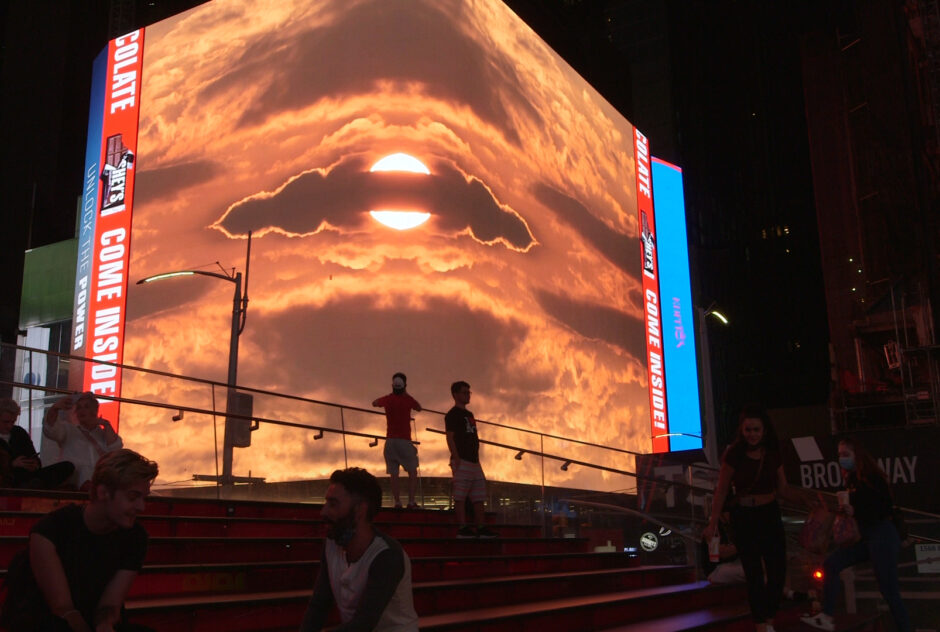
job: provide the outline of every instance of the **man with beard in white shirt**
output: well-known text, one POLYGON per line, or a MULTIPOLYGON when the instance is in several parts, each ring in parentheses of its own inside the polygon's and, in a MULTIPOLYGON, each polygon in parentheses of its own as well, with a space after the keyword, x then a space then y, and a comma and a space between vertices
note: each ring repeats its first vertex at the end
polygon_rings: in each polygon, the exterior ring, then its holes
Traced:
POLYGON ((312 596, 300 628, 300 632, 316 632, 322 629, 332 606, 336 605, 340 615, 341 625, 331 629, 335 632, 371 631, 388 632, 417 632, 418 619, 413 606, 410 559, 397 541, 375 529, 372 522, 381 505, 382 493, 377 480, 366 470, 354 467, 332 473, 321 516, 330 526, 312 596))

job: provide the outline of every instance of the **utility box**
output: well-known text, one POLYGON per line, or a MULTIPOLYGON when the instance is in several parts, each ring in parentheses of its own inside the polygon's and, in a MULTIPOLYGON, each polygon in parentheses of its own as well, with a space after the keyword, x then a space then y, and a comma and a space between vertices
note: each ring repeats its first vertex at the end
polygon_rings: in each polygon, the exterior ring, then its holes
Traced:
POLYGON ((235 392, 232 396, 232 403, 231 412, 247 418, 233 417, 227 418, 227 427, 232 446, 240 448, 250 447, 251 443, 251 434, 253 422, 251 418, 253 414, 253 397, 251 394, 235 392))

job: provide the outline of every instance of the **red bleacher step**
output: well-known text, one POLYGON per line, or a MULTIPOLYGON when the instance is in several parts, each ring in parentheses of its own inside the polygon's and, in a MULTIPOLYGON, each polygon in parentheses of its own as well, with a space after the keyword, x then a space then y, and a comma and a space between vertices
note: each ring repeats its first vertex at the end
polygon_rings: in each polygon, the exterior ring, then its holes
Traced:
MULTIPOLYGON (((704 582, 687 583, 603 594, 567 597, 547 601, 527 602, 425 616, 420 617, 420 629, 424 631, 499 632, 562 630, 592 631, 609 629, 614 626, 657 618, 663 612, 682 612, 738 603, 743 600, 743 587, 713 587, 704 582)), ((131 621, 161 630, 171 629, 175 632, 205 632, 228 629, 233 632, 289 629, 300 621, 309 595, 309 590, 286 592, 223 596, 208 600, 197 598, 137 601, 128 601, 127 608, 131 621)), ((464 596, 468 602, 479 604, 475 592, 467 591, 464 596)))
MULTIPOLYGON (((187 536, 198 537, 325 537, 328 525, 319 518, 245 517, 222 516, 145 514, 139 517, 138 521, 147 531, 151 537, 187 536)), ((449 522, 423 522, 420 515, 412 515, 412 522, 401 518, 392 522, 375 522, 379 529, 388 532, 394 531, 396 538, 433 538, 454 537, 457 527, 449 522)), ((27 535, 34 524, 46 514, 39 512, 18 512, 5 512, 1 520, 4 535, 27 535)), ((537 538, 542 534, 539 525, 494 525, 501 536, 508 538, 537 538)))
POLYGON ((465 611, 421 618, 421 631, 428 632, 542 632, 546 630, 579 630, 588 632, 655 618, 665 612, 680 612, 733 603, 744 598, 744 587, 716 587, 704 582, 688 583, 597 595, 582 596, 465 611))
MULTIPOLYGON (((129 598, 162 597, 263 592, 310 588, 319 567, 317 560, 297 560, 203 564, 147 564, 141 571, 129 592, 129 598)), ((628 569, 636 566, 636 560, 623 554, 570 553, 564 554, 510 556, 433 557, 412 559, 412 577, 415 584, 508 576, 514 577, 537 574, 590 572, 614 569, 628 569)))

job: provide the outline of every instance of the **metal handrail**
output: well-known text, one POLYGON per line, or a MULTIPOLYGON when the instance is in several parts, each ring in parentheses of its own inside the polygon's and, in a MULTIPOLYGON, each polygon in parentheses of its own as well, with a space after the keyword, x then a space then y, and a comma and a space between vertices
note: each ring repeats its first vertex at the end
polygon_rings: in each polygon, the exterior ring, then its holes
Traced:
MULTIPOLYGON (((895 507, 903 512, 907 512, 918 515, 933 518, 940 520, 940 514, 932 513, 917 509, 910 508, 899 505, 893 505, 895 507)), ((835 503, 837 499, 837 493, 823 490, 807 489, 807 492, 812 492, 813 495, 828 497, 831 502, 835 503)))
MULTIPOLYGON (((90 362, 148 374, 171 378, 223 388, 229 387, 225 382, 183 375, 127 364, 104 361, 86 357, 10 343, 0 343, 0 348, 8 348, 71 360, 90 362)), ((482 440, 480 442, 555 460, 634 477, 638 480, 651 481, 696 490, 709 489, 676 481, 646 477, 627 471, 564 457, 530 449, 482 440)), ((233 412, 225 413, 227 417, 248 421, 253 421, 373 439, 386 439, 384 435, 379 435, 253 416, 247 416, 233 412)), ((374 409, 335 403, 296 395, 280 393, 252 387, 238 386, 239 391, 266 395, 319 405, 382 416, 382 412, 374 409)), ((627 450, 500 423, 477 419, 481 423, 549 438, 639 456, 644 454, 627 450)), ((131 404, 210 415, 219 415, 220 411, 150 401, 96 394, 97 398, 131 404)), ((69 390, 53 387, 1 380, 0 383, 25 389, 56 393, 65 395, 74 393, 69 390)), ((928 517, 940 519, 940 515, 902 506, 897 507, 903 511, 928 517)), ((446 416, 444 412, 425 408, 425 412, 446 416)), ((814 493, 835 496, 834 494, 814 489, 814 493)), ((714 469, 701 464, 695 464, 695 468, 714 469)), ((425 428, 431 432, 443 434, 439 429, 425 428)), ((421 444, 417 441, 413 441, 417 445, 421 444)))
MULTIPOLYGON (((320 438, 326 433, 363 438, 371 441, 373 446, 387 438, 383 435, 302 423, 236 413, 225 413, 204 408, 99 394, 101 399, 161 409, 213 416, 224 414, 228 417, 245 421, 314 431, 320 434, 315 438, 320 438)), ((638 481, 653 482, 660 485, 694 491, 710 492, 712 488, 693 485, 680 481, 649 477, 625 470, 571 458, 547 452, 481 439, 481 443, 542 458, 631 477, 638 481)), ((223 388, 228 388, 226 383, 124 364, 107 362, 2 342, 0 346, 39 354, 114 366, 129 370, 223 388)), ((377 410, 323 401, 301 396, 284 394, 255 388, 238 386, 238 390, 336 408, 378 415, 383 413, 377 410)), ((476 420, 481 423, 550 438, 640 456, 631 451, 559 436, 484 420, 476 420)), ((70 390, 54 387, 2 380, 0 383, 32 391, 37 390, 48 393, 73 394, 70 390)), ((902 511, 927 517, 940 519, 940 515, 916 509, 898 506, 902 511)), ((427 427, 426 431, 438 434, 446 434, 443 430, 427 427)), ((835 494, 814 489, 814 493, 834 497, 835 494)), ((932 542, 936 540, 911 534, 915 539, 932 542)), ((439 410, 423 409, 427 412, 444 416, 439 410)), ((414 445, 421 445, 416 439, 414 445)), ((543 463, 543 488, 544 484, 544 467, 543 463)))
MULTIPOLYGON (((373 434, 306 424, 237 413, 227 413, 195 407, 106 395, 95 394, 100 399, 190 413, 212 415, 224 414, 228 418, 252 422, 263 423, 370 439, 387 439, 384 435, 373 434)), ((565 463, 632 477, 639 481, 649 482, 691 490, 707 491, 711 488, 694 486, 684 482, 642 476, 629 471, 561 456, 537 450, 482 440, 484 443, 565 463)), ((180 375, 169 372, 120 363, 101 361, 90 358, 6 343, 1 344, 5 347, 62 358, 112 366, 127 370, 222 388, 229 388, 227 383, 209 379, 180 375)), ((377 415, 384 414, 376 410, 324 401, 306 397, 279 393, 251 387, 236 386, 238 391, 273 396, 313 404, 377 415)), ((548 438, 640 456, 641 453, 565 437, 543 433, 529 429, 481 420, 476 420, 482 423, 540 436, 543 440, 548 438)), ((17 382, 0 381, 15 387, 64 394, 73 394, 69 390, 17 382)), ((427 412, 444 416, 442 412, 431 409, 422 409, 427 412)), ((446 434, 441 430, 427 428, 431 433, 446 434)), ((419 446, 420 442, 412 441, 419 446)))
MULTIPOLYGON (((579 460, 531 449, 487 440, 479 438, 479 443, 544 458, 574 465, 579 465, 590 468, 631 477, 644 482, 653 482, 667 486, 674 486, 695 491, 712 491, 712 488, 695 486, 684 482, 672 480, 648 477, 637 473, 579 460)), ((425 431, 437 434, 446 434, 446 432, 435 428, 425 427, 425 431)))
MULTIPOLYGON (((228 384, 225 382, 183 375, 121 363, 105 361, 87 357, 34 348, 8 343, 0 343, 1 347, 7 347, 66 359, 103 365, 164 377, 168 377, 196 383, 228 389, 228 384)), ((301 396, 281 393, 257 388, 238 385, 237 390, 241 392, 247 392, 274 396, 303 402, 379 415, 384 414, 371 408, 364 408, 309 398, 301 396)), ((72 394, 73 392, 46 386, 34 385, 22 386, 11 382, 3 381, 2 383, 43 391, 72 394)), ((97 398, 121 402, 121 398, 96 393, 97 398)), ((238 417, 232 413, 231 417, 238 417)))
MULTIPOLYGON (((341 434, 373 439, 385 440, 387 436, 299 423, 262 417, 254 415, 245 415, 234 412, 230 413, 190 406, 183 406, 116 396, 96 394, 96 398, 123 403, 213 416, 223 414, 227 417, 247 421, 255 421, 268 424, 341 434)), ((57 388, 17 382, 0 381, 0 383, 19 388, 71 395, 72 391, 57 388)), ((334 404, 335 407, 356 410, 355 408, 334 404)), ((382 414, 375 411, 365 410, 364 412, 382 414)), ((420 441, 412 440, 413 444, 420 445, 420 441)))
MULTIPOLYGON (((646 456, 646 453, 640 453, 625 449, 612 447, 585 441, 541 432, 529 429, 499 423, 476 418, 473 418, 475 422, 536 435, 543 437, 585 445, 628 454, 635 456, 646 456)), ((430 409, 422 409, 445 417, 446 413, 430 409)))
MULTIPOLYGON (((126 364, 99 360, 87 357, 40 349, 9 343, 4 343, 0 346, 67 359, 104 365, 138 372, 224 388, 228 388, 228 384, 225 382, 183 375, 126 364)), ((331 402, 295 395, 279 393, 262 389, 238 385, 236 390, 243 392, 275 396, 291 400, 378 415, 384 414, 372 408, 365 408, 331 402)), ((478 422, 552 439, 564 441, 637 456, 645 454, 562 436, 548 434, 525 428, 477 419, 478 422)), ((15 384, 11 382, 1 382, 24 388, 69 394, 72 392, 50 387, 15 384)), ((121 398, 95 394, 99 398, 114 401, 123 401, 121 398)), ((427 412, 443 416, 447 414, 433 409, 422 409, 427 412)), ((179 407, 153 403, 159 407, 187 410, 179 407)), ((237 419, 246 419, 233 413, 226 416, 237 419)))
MULTIPOLYGON (((531 455, 550 459, 572 464, 585 466, 604 471, 640 478, 636 473, 591 463, 521 447, 482 439, 479 439, 479 443, 507 449, 531 455)), ((446 434, 446 432, 435 428, 427 427, 424 430, 436 434, 446 434)))
POLYGON ((669 530, 683 538, 696 543, 701 543, 702 539, 700 535, 696 536, 685 534, 681 528, 661 520, 650 514, 618 505, 614 505, 606 503, 600 503, 589 501, 585 501, 573 498, 564 498, 560 501, 574 504, 587 506, 592 508, 608 510, 637 517, 669 530))

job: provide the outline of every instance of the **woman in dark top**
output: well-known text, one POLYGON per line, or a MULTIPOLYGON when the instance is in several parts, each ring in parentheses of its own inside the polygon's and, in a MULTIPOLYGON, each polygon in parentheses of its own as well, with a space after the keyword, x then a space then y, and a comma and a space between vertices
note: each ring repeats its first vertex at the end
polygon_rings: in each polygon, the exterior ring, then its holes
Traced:
POLYGON ((888 605, 899 632, 910 632, 909 616, 901 598, 897 571, 900 537, 892 521, 893 501, 885 474, 870 454, 852 438, 843 438, 838 445, 838 454, 845 488, 849 493, 849 503, 838 510, 855 517, 862 539, 856 544, 836 550, 824 561, 824 595, 822 612, 812 617, 803 617, 804 622, 819 629, 834 630, 832 617, 841 587, 840 574, 842 570, 866 560, 870 560, 880 590, 888 605))
POLYGON ((721 508, 732 489, 735 497, 731 516, 735 539, 747 582, 748 601, 753 619, 759 632, 773 632, 773 620, 783 593, 786 568, 785 536, 777 496, 789 495, 776 434, 765 411, 757 406, 746 406, 740 413, 737 437, 723 454, 718 484, 714 496, 710 522, 703 533, 704 539, 710 539, 716 531, 721 508))

